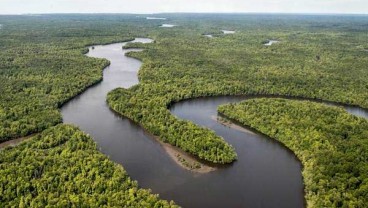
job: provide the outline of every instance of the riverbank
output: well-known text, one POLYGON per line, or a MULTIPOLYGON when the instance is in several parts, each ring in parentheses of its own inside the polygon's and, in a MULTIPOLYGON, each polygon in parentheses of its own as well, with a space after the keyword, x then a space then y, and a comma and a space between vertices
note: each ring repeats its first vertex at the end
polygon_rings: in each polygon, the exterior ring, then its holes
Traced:
POLYGON ((159 142, 164 149, 165 151, 170 157, 173 160, 181 167, 187 170, 197 173, 208 173, 217 170, 217 168, 205 164, 193 156, 177 147, 174 146, 170 144, 162 142, 158 137, 154 136, 154 139, 159 142))
POLYGON ((241 126, 231 122, 230 120, 226 119, 226 118, 219 115, 215 116, 212 116, 211 119, 223 125, 232 129, 234 129, 242 132, 251 134, 256 135, 255 133, 241 126))
POLYGON ((19 138, 6 141, 7 142, 0 143, 0 150, 9 146, 13 146, 12 147, 16 146, 22 142, 38 134, 39 133, 34 133, 36 134, 27 135, 29 136, 21 137, 19 138))

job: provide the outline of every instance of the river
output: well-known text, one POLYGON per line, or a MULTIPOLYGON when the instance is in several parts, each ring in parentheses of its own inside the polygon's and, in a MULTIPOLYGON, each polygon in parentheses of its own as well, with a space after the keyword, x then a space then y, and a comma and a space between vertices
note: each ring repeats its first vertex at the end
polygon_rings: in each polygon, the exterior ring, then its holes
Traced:
MULTIPOLYGON (((103 71, 103 81, 87 90, 64 105, 61 110, 64 122, 74 124, 93 137, 101 151, 110 157, 110 159, 124 167, 132 178, 138 181, 140 187, 153 189, 153 193, 160 194, 161 198, 172 200, 184 207, 293 207, 304 207, 303 183, 301 173, 301 165, 298 159, 291 152, 275 141, 264 136, 248 132, 244 132, 229 128, 215 121, 213 117, 217 115, 217 105, 240 101, 247 98, 243 96, 233 97, 235 96, 201 98, 179 102, 171 107, 172 113, 181 118, 191 120, 198 124, 212 129, 235 147, 239 159, 233 164, 205 174, 191 172, 182 168, 171 159, 159 143, 153 139, 141 128, 130 120, 117 115, 110 110, 106 102, 106 97, 108 92, 118 87, 128 88, 138 83, 137 73, 142 63, 135 59, 124 56, 127 51, 139 51, 139 49, 122 49, 123 43, 106 45, 99 45, 89 48, 88 57, 107 58, 112 63, 103 71)), ((137 38, 134 42, 150 43, 152 39, 137 38)), ((353 107, 349 107, 357 112, 363 114, 368 112, 353 107)))

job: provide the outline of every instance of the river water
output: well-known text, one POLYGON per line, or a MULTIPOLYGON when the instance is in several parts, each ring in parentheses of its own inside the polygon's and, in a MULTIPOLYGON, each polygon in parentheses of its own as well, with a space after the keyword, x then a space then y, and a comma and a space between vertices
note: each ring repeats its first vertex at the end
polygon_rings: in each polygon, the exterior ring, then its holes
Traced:
MULTIPOLYGON (((136 49, 122 49, 123 43, 90 47, 87 56, 108 59, 112 63, 103 72, 103 81, 87 90, 63 106, 61 110, 64 122, 74 124, 93 137, 101 151, 108 156, 115 162, 122 165, 133 179, 138 180, 140 187, 153 189, 153 193, 160 194, 161 198, 172 200, 184 207, 290 207, 295 208, 304 206, 304 197, 300 163, 293 154, 281 145, 273 140, 261 135, 243 132, 225 127, 212 118, 217 115, 217 105, 244 100, 247 97, 237 96, 202 98, 184 101, 171 106, 172 113, 180 118, 191 120, 198 124, 212 129, 235 147, 238 154, 238 160, 233 164, 205 174, 196 173, 183 169, 170 158, 160 144, 146 134, 144 130, 134 123, 113 113, 109 108, 106 102, 106 97, 108 92, 118 87, 128 88, 138 83, 137 73, 141 65, 140 61, 123 55, 129 51, 140 51, 136 49)), ((137 38, 134 42, 150 43, 152 39, 137 38)), ((351 107, 351 111, 367 115, 367 112, 351 107)))

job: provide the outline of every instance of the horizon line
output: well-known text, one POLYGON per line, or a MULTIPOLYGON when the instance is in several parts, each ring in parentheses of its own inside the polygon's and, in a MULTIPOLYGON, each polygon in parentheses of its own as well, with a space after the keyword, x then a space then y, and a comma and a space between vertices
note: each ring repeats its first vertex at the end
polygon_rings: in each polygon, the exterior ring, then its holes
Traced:
POLYGON ((103 14, 107 15, 109 14, 114 15, 118 14, 135 15, 151 15, 170 14, 264 14, 285 15, 353 15, 368 16, 368 13, 350 13, 330 12, 326 12, 322 13, 316 12, 162 12, 148 13, 144 13, 116 12, 54 12, 38 13, 34 13, 30 12, 32 13, 0 13, 1 16, 6 16, 6 15, 10 16, 23 15, 42 15, 63 14, 87 14, 85 15, 92 14, 103 14))

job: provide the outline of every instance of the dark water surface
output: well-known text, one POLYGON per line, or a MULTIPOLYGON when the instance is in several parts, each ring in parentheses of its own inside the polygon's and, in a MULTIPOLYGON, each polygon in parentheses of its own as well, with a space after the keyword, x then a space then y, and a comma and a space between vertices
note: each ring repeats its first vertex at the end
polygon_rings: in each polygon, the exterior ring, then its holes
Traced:
MULTIPOLYGON (((297 208, 304 206, 304 197, 300 163, 291 152, 276 142, 263 136, 231 129, 216 122, 212 117, 217 115, 217 105, 240 101, 247 98, 238 96, 202 98, 184 101, 176 104, 171 108, 172 113, 181 118, 191 120, 198 124, 212 129, 235 147, 238 157, 238 161, 229 166, 207 174, 193 173, 183 169, 174 162, 166 153, 159 143, 152 139, 138 126, 130 121, 115 114, 110 110, 106 102, 106 96, 108 92, 118 87, 123 87, 127 88, 138 83, 137 73, 141 65, 140 61, 123 55, 132 49, 126 50, 121 47, 126 43, 119 43, 102 46, 97 46, 86 55, 92 57, 105 58, 111 61, 111 65, 104 70, 104 78, 102 82, 92 87, 63 106, 61 110, 64 122, 75 124, 93 137, 101 151, 117 163, 122 164, 132 178, 138 180, 140 187, 152 189, 154 193, 158 193, 164 199, 173 200, 178 204, 184 207, 269 207, 297 208)), ((353 107, 349 107, 351 111, 367 116, 368 112, 353 107)), ((153 41, 149 39, 138 39, 134 41, 147 43, 153 41)))

